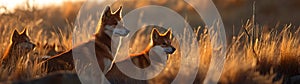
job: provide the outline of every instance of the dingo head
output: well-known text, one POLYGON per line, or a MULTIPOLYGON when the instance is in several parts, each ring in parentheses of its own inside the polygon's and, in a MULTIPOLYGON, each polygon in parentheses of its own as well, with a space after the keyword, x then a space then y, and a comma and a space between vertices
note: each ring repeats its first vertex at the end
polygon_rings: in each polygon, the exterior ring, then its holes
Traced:
POLYGON ((165 53, 166 52, 168 54, 172 54, 177 50, 171 45, 172 33, 172 32, 169 28, 168 31, 163 34, 159 33, 159 31, 155 28, 152 30, 151 37, 153 44, 153 46, 157 46, 157 45, 162 47, 165 53))
POLYGON ((121 16, 122 6, 120 6, 120 8, 116 11, 113 13, 112 14, 111 10, 109 6, 107 6, 104 11, 102 15, 101 21, 101 25, 100 32, 104 31, 105 33, 106 34, 110 36, 114 35, 121 36, 127 36, 129 32, 129 30, 128 29, 124 27, 123 21, 121 16))
POLYGON ((16 30, 15 29, 12 37, 12 44, 13 50, 16 50, 20 52, 18 52, 19 54, 22 50, 22 53, 27 53, 34 49, 34 48, 36 45, 30 41, 30 39, 26 33, 28 31, 25 29, 21 34, 16 30))

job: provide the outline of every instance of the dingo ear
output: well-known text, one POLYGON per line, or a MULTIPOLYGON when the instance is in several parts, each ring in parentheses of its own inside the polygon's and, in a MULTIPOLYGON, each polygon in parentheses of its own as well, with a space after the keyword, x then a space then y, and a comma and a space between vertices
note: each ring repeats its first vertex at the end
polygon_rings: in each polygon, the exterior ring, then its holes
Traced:
POLYGON ((114 14, 118 16, 121 16, 121 12, 123 7, 121 5, 119 8, 114 14))
POLYGON ((106 17, 110 17, 112 15, 111 11, 110 6, 107 6, 104 11, 103 16, 106 17))
POLYGON ((172 37, 172 33, 171 29, 168 29, 165 35, 165 36, 169 37, 170 40, 172 37))
POLYGON ((19 40, 18 39, 20 35, 18 31, 16 30, 14 30, 12 38, 12 42, 13 41, 19 40))
POLYGON ((160 36, 159 32, 155 27, 152 31, 152 35, 151 33, 152 37, 153 41, 154 40, 159 38, 160 36))
POLYGON ((26 35, 27 33, 27 29, 25 28, 22 33, 21 35, 26 35))

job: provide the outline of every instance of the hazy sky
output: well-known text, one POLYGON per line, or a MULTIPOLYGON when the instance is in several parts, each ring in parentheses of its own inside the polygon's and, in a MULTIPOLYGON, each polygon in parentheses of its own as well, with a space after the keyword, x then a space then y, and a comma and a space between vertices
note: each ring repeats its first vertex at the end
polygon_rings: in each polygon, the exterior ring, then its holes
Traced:
MULTIPOLYGON (((56 5, 58 6, 63 4, 64 1, 73 1, 71 2, 78 1, 86 1, 84 0, 0 0, 0 7, 6 7, 7 10, 12 11, 17 7, 21 7, 22 8, 26 7, 26 2, 29 1, 30 6, 34 5, 35 7, 40 8, 51 5, 51 6, 56 5)), ((0 13, 3 12, 5 11, 2 9, 0 9, 0 13)), ((103 0, 98 0, 101 1, 103 0)))

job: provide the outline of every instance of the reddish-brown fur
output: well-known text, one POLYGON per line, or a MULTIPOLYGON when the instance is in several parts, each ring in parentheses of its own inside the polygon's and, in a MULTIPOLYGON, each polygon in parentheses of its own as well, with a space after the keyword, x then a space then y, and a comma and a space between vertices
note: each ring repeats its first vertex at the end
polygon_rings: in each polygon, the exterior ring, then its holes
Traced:
MULTIPOLYGON (((145 50, 138 54, 130 54, 130 56, 132 60, 137 66, 141 68, 145 68, 149 66, 150 64, 149 56, 149 52, 151 48, 157 45, 159 45, 163 47, 174 47, 171 44, 171 37, 172 35, 170 30, 169 30, 165 33, 164 34, 160 34, 158 30, 154 28, 151 33, 151 40, 150 44, 148 44, 147 48, 145 50)), ((171 54, 173 53, 168 53, 171 54)))
MULTIPOLYGON (((145 68, 149 66, 150 64, 149 56, 149 52, 151 48, 157 45, 160 45, 162 47, 173 47, 175 52, 175 48, 171 45, 171 37, 172 35, 170 30, 169 30, 165 33, 164 34, 160 34, 158 30, 154 28, 151 33, 151 41, 147 48, 145 50, 138 54, 130 54, 130 58, 135 65, 140 68, 145 68)), ((113 66, 111 70, 106 74, 107 79, 112 83, 137 83, 137 84, 141 83, 145 83, 148 81, 140 80, 133 79, 127 76, 121 72, 115 64, 113 64, 113 66)), ((115 63, 121 62, 125 62, 123 61, 119 61, 115 63)), ((173 54, 171 53, 166 53, 169 54, 173 54)))
POLYGON ((95 35, 94 34, 95 39, 93 39, 70 50, 66 52, 52 57, 48 59, 43 63, 46 64, 46 68, 48 69, 48 72, 53 72, 61 70, 72 70, 75 68, 72 54, 73 50, 81 50, 84 58, 85 55, 89 55, 93 51, 95 50, 98 63, 102 71, 104 70, 105 65, 103 61, 106 58, 111 60, 112 61, 113 59, 111 53, 111 37, 103 31, 105 31, 105 26, 108 25, 113 26, 118 24, 118 20, 119 21, 122 19, 120 15, 122 7, 119 8, 116 12, 112 14, 110 10, 110 8, 108 5, 107 10, 104 11, 100 25, 98 25, 98 30, 95 35), (94 48, 95 46, 94 50, 90 49, 92 47, 91 44, 94 44, 94 48))

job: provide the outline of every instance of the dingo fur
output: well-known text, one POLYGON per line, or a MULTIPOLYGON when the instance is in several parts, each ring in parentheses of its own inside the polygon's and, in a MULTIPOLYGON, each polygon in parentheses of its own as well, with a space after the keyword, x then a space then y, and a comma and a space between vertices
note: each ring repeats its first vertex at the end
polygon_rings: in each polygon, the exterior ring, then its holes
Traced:
MULTIPOLYGON (((158 30, 155 28, 154 28, 151 33, 150 37, 151 39, 150 43, 146 49, 142 52, 138 54, 130 54, 130 58, 135 65, 140 68, 145 68, 149 66, 150 66, 150 61, 149 56, 151 48, 157 46, 161 47, 163 51, 159 51, 168 54, 173 54, 176 50, 171 44, 172 33, 170 30, 170 29, 165 33, 164 34, 160 34, 158 30)), ((106 75, 107 79, 112 83, 144 83, 147 81, 141 80, 137 80, 130 78, 122 73, 114 63, 111 69, 106 75)), ((125 62, 123 61, 118 61, 115 63, 121 62, 125 62)), ((165 62, 168 60, 160 60, 165 62)), ((167 59, 168 59, 168 57, 164 57, 167 59)))
POLYGON ((114 13, 112 13, 110 8, 111 7, 107 6, 104 11, 102 15, 101 20, 98 25, 97 27, 98 29, 94 36, 95 38, 72 49, 66 52, 52 57, 46 60, 44 64, 45 64, 47 69, 48 69, 48 72, 52 72, 62 70, 73 70, 75 67, 72 52, 75 49, 80 51, 82 51, 78 53, 82 56, 89 56, 92 51, 95 51, 98 63, 102 71, 105 73, 108 71, 111 66, 113 59, 114 59, 111 52, 111 47, 112 35, 123 36, 127 36, 128 32, 130 31, 123 26, 121 14, 122 6, 114 13), (95 48, 93 49, 90 48, 94 46, 95 48))
POLYGON ((27 35, 27 31, 26 29, 21 33, 20 33, 16 30, 15 29, 11 38, 11 42, 9 47, 6 50, 6 51, 1 59, 1 63, 0 65, 2 64, 4 68, 7 65, 12 64, 16 64, 17 61, 22 57, 24 57, 25 58, 28 53, 34 49, 35 45, 35 44, 31 42, 29 36, 27 35))
POLYGON ((176 49, 171 45, 171 39, 172 33, 169 29, 166 33, 162 34, 160 34, 158 30, 155 28, 154 28, 151 33, 151 40, 150 44, 148 44, 147 48, 142 52, 138 54, 130 54, 131 59, 135 65, 141 68, 145 68, 149 66, 150 65, 149 54, 150 49, 154 47, 155 46, 160 46, 165 50, 163 51, 167 54, 172 54, 174 53, 176 49))

